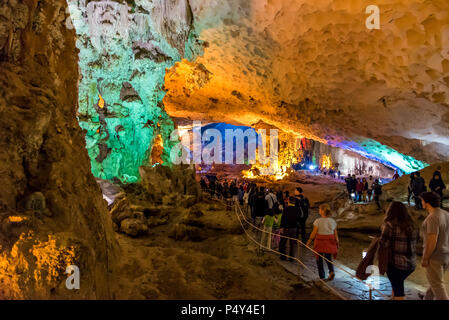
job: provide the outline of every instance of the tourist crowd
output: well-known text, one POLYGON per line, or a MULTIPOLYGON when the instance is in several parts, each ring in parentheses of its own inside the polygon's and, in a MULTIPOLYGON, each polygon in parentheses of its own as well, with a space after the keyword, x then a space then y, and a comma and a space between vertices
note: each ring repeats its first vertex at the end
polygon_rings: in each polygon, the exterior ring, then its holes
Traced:
MULTIPOLYGON (((359 267, 373 266, 375 253, 379 255, 379 267, 382 273, 386 273, 391 283, 393 299, 401 300, 405 298, 404 282, 407 277, 416 270, 416 251, 418 239, 423 238, 422 266, 426 272, 429 288, 423 297, 425 299, 449 300, 444 281, 444 276, 449 266, 449 212, 441 209, 443 192, 446 187, 442 179, 441 172, 437 170, 429 184, 430 192, 428 192, 423 179, 418 171, 410 176, 409 197, 413 196, 417 208, 426 210, 428 214, 420 230, 405 206, 402 202, 394 201, 388 207, 379 237, 375 238, 376 244, 369 247, 377 252, 368 252, 359 267)), ((201 187, 212 195, 226 200, 229 210, 234 202, 239 202, 255 227, 258 240, 264 249, 280 251, 282 260, 293 261, 296 255, 298 239, 305 245, 314 249, 320 279, 325 279, 324 262, 326 262, 329 271, 328 282, 335 277, 333 261, 340 247, 336 221, 331 217, 332 213, 328 204, 324 204, 319 207, 319 218, 313 222, 313 230, 307 239, 306 224, 309 215, 310 203, 300 187, 296 188, 291 196, 288 191, 277 190, 261 187, 246 181, 201 179, 201 187)), ((350 198, 356 202, 374 199, 380 208, 379 197, 382 191, 379 181, 371 177, 358 179, 354 175, 345 178, 350 198)))
POLYGON ((374 179, 371 175, 367 178, 358 178, 354 175, 348 175, 345 179, 346 186, 348 194, 350 200, 356 202, 369 202, 374 200, 379 208, 381 208, 379 199, 382 192, 382 186, 380 183, 379 179, 374 179))

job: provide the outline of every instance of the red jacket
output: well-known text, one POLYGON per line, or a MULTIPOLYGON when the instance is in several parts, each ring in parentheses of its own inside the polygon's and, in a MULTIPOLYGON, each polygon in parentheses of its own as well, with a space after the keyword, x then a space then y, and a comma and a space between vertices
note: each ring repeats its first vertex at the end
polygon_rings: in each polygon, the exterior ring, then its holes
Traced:
POLYGON ((364 188, 364 183, 362 182, 357 182, 356 187, 356 191, 359 192, 363 192, 364 188))

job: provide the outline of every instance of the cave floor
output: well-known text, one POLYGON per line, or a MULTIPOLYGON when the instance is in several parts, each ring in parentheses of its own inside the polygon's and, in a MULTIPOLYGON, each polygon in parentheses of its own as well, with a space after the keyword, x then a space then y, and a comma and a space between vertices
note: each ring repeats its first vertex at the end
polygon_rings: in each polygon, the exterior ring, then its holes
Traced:
MULTIPOLYGON (((122 250, 118 299, 293 299, 339 299, 333 294, 314 281, 318 278, 315 260, 312 254, 303 249, 301 253, 302 259, 314 274, 302 267, 299 275, 296 263, 284 262, 274 253, 259 254, 256 245, 246 238, 236 217, 234 211, 226 211, 224 205, 212 199, 205 199, 199 205, 204 215, 200 218, 204 235, 200 241, 175 240, 171 235, 174 227, 185 222, 189 209, 175 207, 167 223, 150 229, 150 234, 142 238, 132 238, 120 233, 115 234, 122 250)), ((348 204, 346 199, 340 199, 345 187, 342 183, 316 177, 312 179, 293 177, 293 181, 267 182, 263 184, 277 189, 293 191, 295 187, 301 186, 312 205, 307 227, 310 235, 313 221, 318 217, 317 205, 337 199, 337 205, 342 205, 346 211, 350 211, 354 218, 338 220, 341 245, 337 262, 344 269, 353 275, 360 261, 363 249, 368 247, 370 243, 369 235, 376 235, 384 216, 383 212, 376 209, 374 204, 348 204)), ((366 286, 337 269, 335 279, 329 284, 348 299, 368 299, 369 292, 366 286)), ((418 255, 418 267, 406 282, 407 299, 418 299, 417 291, 425 291, 427 281, 418 255)), ((387 277, 380 276, 380 291, 388 297, 391 293, 391 287, 387 277)), ((411 214, 421 222, 424 214, 410 209, 411 214)), ((386 297, 374 292, 373 299, 385 299, 386 297)), ((446 277, 446 283, 449 283, 449 273, 446 277)))
POLYGON ((334 296, 286 271, 277 261, 275 257, 257 255, 257 247, 246 238, 233 211, 227 211, 219 204, 207 200, 199 204, 205 215, 200 219, 204 224, 203 230, 207 233, 201 241, 178 241, 170 237, 173 228, 185 218, 185 211, 174 211, 167 224, 152 228, 148 236, 140 238, 131 238, 118 232, 116 236, 121 248, 120 266, 118 271, 119 277, 116 299, 190 299, 194 300, 211 299, 239 299, 326 300, 339 299, 334 296))

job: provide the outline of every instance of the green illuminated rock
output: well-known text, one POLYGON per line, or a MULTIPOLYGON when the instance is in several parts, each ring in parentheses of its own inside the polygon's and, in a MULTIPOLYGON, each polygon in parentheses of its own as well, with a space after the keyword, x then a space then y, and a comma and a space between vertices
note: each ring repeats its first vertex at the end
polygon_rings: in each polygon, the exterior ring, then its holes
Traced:
POLYGON ((151 151, 155 137, 161 135, 164 148, 162 157, 163 165, 169 165, 169 156, 172 145, 168 139, 175 125, 165 111, 162 101, 165 94, 163 87, 166 69, 171 67, 183 58, 193 59, 197 54, 201 54, 201 46, 192 27, 192 15, 188 0, 167 1, 135 1, 131 2, 68 0, 71 19, 78 35, 77 44, 79 51, 79 65, 82 76, 79 83, 79 101, 78 118, 81 128, 86 130, 86 143, 94 176, 105 179, 117 178, 124 182, 135 182, 140 180, 138 166, 151 163, 151 151))

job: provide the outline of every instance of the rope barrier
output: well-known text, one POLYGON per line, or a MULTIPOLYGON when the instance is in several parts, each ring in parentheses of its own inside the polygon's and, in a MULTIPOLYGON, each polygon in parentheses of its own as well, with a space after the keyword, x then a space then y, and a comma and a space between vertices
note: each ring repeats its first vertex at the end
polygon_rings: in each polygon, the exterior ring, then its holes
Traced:
MULTIPOLYGON (((275 253, 286 257, 287 258, 295 260, 309 271, 314 274, 316 273, 312 270, 298 258, 282 253, 265 246, 264 245, 260 243, 250 235, 243 225, 239 215, 237 212, 237 206, 241 211, 240 207, 236 204, 235 208, 236 214, 242 228, 249 239, 256 243, 258 246, 275 253)), ((327 284, 324 280, 320 279, 318 280, 322 282, 322 283, 332 291, 339 297, 343 300, 347 300, 347 298, 342 295, 335 289, 327 284)))
MULTIPOLYGON (((379 294, 385 298, 390 299, 390 297, 384 294, 370 284, 366 283, 359 279, 348 271, 344 269, 338 264, 335 263, 308 246, 298 239, 289 237, 282 235, 276 235, 282 238, 297 242, 299 244, 315 254, 333 265, 340 270, 347 274, 353 279, 359 282, 368 287, 370 300, 372 299, 372 291, 375 291, 379 294)), ((264 248, 277 254, 282 255, 295 260, 302 265, 309 271, 315 274, 315 272, 308 268, 303 262, 298 259, 272 249, 267 247, 260 243, 256 240, 249 236, 245 228, 241 222, 240 217, 237 211, 237 207, 242 215, 243 220, 250 226, 254 229, 267 234, 271 237, 273 233, 259 228, 249 221, 245 216, 240 206, 237 202, 233 201, 236 209, 235 211, 238 219, 247 236, 259 246, 264 248)), ((345 300, 347 300, 333 288, 321 279, 319 279, 323 284, 333 291, 340 297, 345 300)), ((224 204, 225 202, 218 197, 218 201, 220 201, 224 204)), ((215 194, 219 196, 219 195, 216 191, 210 190, 214 192, 215 194)))

